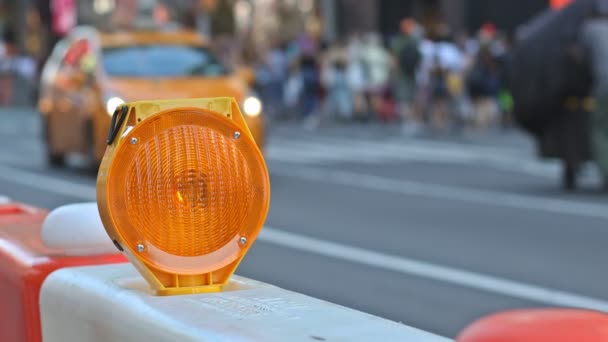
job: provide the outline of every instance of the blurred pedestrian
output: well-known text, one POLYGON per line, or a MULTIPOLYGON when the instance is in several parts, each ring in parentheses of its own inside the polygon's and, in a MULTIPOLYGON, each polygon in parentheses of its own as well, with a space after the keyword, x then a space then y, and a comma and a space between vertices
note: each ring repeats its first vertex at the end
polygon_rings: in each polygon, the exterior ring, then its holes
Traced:
POLYGON ((286 45, 277 40, 266 54, 265 61, 269 74, 269 81, 268 85, 267 98, 265 102, 268 113, 270 117, 275 117, 279 115, 283 109, 283 91, 289 72, 289 62, 286 53, 286 45))
POLYGON ((465 66, 465 60, 464 55, 454 41, 447 26, 443 25, 432 38, 426 37, 420 44, 421 60, 417 75, 417 81, 415 101, 415 118, 421 121, 416 125, 404 126, 403 133, 408 134, 419 134, 424 127, 421 123, 427 123, 433 129, 437 131, 446 131, 455 120, 459 120, 460 111, 463 104, 462 100, 465 96, 463 82, 465 66))
POLYGON ((460 129, 470 129, 474 118, 474 109, 467 86, 467 80, 476 58, 479 46, 477 40, 469 36, 468 32, 462 31, 456 35, 454 43, 460 54, 460 69, 456 78, 449 81, 453 93, 454 109, 457 120, 457 127, 460 129))
POLYGON ((383 45, 380 36, 375 33, 370 33, 365 36, 362 54, 363 67, 366 83, 366 99, 369 105, 370 110, 365 120, 378 113, 380 109, 385 91, 389 84, 391 64, 391 59, 389 54, 383 45))
POLYGON ((337 43, 328 54, 322 70, 322 83, 327 92, 324 108, 324 112, 330 115, 334 115, 339 119, 344 121, 352 119, 353 109, 353 99, 351 87, 349 83, 348 62, 346 49, 342 43, 337 43))
POLYGON ((459 127, 465 115, 461 112, 470 109, 468 106, 468 100, 464 85, 466 66, 466 57, 463 51, 459 48, 449 30, 445 29, 441 38, 439 45, 439 55, 440 61, 444 74, 444 84, 446 91, 446 115, 439 123, 439 128, 443 130, 459 127))
POLYGON ((467 81, 468 90, 474 104, 475 112, 474 122, 476 127, 484 127, 499 117, 498 96, 502 87, 501 78, 503 74, 501 68, 500 62, 496 56, 494 48, 494 39, 496 35, 496 30, 493 24, 485 24, 481 29, 479 35, 479 48, 467 81))
POLYGON ((494 53, 495 57, 498 61, 501 75, 500 78, 500 90, 497 97, 497 101, 500 112, 500 123, 502 128, 508 128, 512 125, 512 121, 514 102, 510 91, 507 84, 509 67, 511 55, 510 53, 512 36, 501 35, 495 42, 494 53))
POLYGON ((464 68, 464 60, 463 55, 453 40, 451 33, 447 25, 441 25, 438 31, 436 39, 432 46, 433 48, 432 56, 433 60, 430 70, 430 94, 431 98, 429 108, 429 121, 433 129, 437 131, 446 132, 451 125, 458 120, 457 113, 457 101, 462 94, 462 75, 464 68))
POLYGON ((369 110, 365 98, 366 81, 366 76, 363 59, 363 51, 364 47, 359 35, 355 33, 350 38, 346 48, 347 60, 347 78, 353 101, 353 118, 360 118, 366 116, 369 110))
POLYGON ((10 30, 6 30, 3 35, 2 48, 2 53, 0 56, 0 105, 9 105, 12 101, 13 97, 14 85, 16 74, 16 65, 17 49, 15 43, 14 33, 10 30))
POLYGON ((283 88, 283 103, 285 107, 285 114, 290 116, 294 115, 295 116, 299 115, 299 108, 303 86, 302 79, 300 72, 300 66, 299 61, 293 60, 289 65, 289 69, 286 81, 283 88))
POLYGON ((395 80, 395 89, 394 93, 398 106, 398 110, 405 126, 417 125, 420 119, 415 117, 415 112, 413 108, 416 86, 416 74, 421 63, 422 57, 419 47, 420 39, 419 28, 417 22, 411 18, 407 18, 401 21, 400 30, 400 34, 391 44, 392 52, 396 63, 397 69, 395 80))
POLYGON ((21 102, 27 102, 32 99, 30 95, 34 88, 34 78, 36 70, 36 62, 30 57, 21 55, 16 44, 16 37, 14 32, 10 30, 6 30, 3 35, 3 52, 0 56, 0 105, 26 104, 21 102))
POLYGON ((592 147, 594 158, 598 165, 604 180, 604 186, 608 189, 608 62, 608 1, 601 1, 599 0, 595 2, 593 16, 584 23, 582 36, 586 47, 590 54, 590 59, 593 78, 593 95, 595 99, 595 109, 591 116, 591 126, 590 124, 592 147))
POLYGON ((425 129, 426 122, 429 122, 429 115, 433 92, 433 87, 431 74, 437 62, 436 42, 424 34, 420 40, 419 47, 421 58, 416 75, 416 85, 414 98, 413 115, 414 120, 402 127, 402 133, 406 135, 417 135, 422 133, 425 129))
POLYGON ((306 128, 315 129, 319 123, 318 109, 319 111, 319 98, 321 93, 320 82, 320 70, 318 62, 315 56, 308 54, 304 54, 301 59, 299 72, 300 74, 302 84, 301 93, 301 117, 304 119, 306 128))

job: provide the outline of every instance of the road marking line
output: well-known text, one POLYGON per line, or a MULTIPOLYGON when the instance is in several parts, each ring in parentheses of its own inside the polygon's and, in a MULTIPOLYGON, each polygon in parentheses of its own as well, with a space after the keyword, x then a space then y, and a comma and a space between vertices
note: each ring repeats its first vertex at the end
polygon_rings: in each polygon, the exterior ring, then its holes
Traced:
POLYGON ((473 144, 452 143, 415 140, 364 140, 344 138, 315 138, 313 139, 296 139, 288 138, 271 139, 269 145, 284 146, 290 144, 294 144, 312 146, 318 146, 327 149, 348 149, 355 150, 366 149, 376 153, 385 150, 400 154, 407 153, 411 151, 422 153, 437 153, 444 154, 486 156, 504 156, 522 158, 530 158, 535 157, 529 151, 510 148, 493 148, 485 146, 473 144))
POLYGON ((282 231, 269 227, 264 227, 258 237, 260 241, 297 250, 390 271, 419 277, 469 288, 550 305, 583 308, 602 311, 608 311, 608 301, 543 287, 537 286, 493 276, 487 275, 452 267, 448 267, 404 257, 396 256, 322 240, 293 233, 282 231))
MULTIPOLYGON (((304 236, 267 227, 262 230, 259 237, 260 241, 311 253, 387 270, 416 276, 498 294, 519 298, 552 305, 577 307, 604 311, 608 311, 608 302, 602 300, 561 291, 527 284, 456 268, 448 267, 403 257, 399 257, 304 236)), ((85 200, 95 200, 95 187, 82 184, 76 184, 63 180, 9 167, 0 166, 0 178, 9 181, 48 192, 85 200)))
POLYGON ((527 149, 523 150, 518 146, 508 147, 490 146, 477 143, 438 141, 402 137, 394 138, 383 138, 379 139, 339 137, 318 136, 312 137, 297 137, 273 136, 269 138, 270 144, 282 145, 289 142, 316 143, 327 147, 336 146, 366 146, 376 149, 380 149, 387 147, 394 149, 423 148, 427 149, 444 150, 472 151, 481 154, 490 155, 533 156, 527 149))
MULTIPOLYGON (((448 161, 469 161, 487 158, 494 158, 497 154, 490 154, 484 151, 478 151, 472 148, 466 148, 463 146, 456 146, 440 148, 434 147, 416 142, 405 144, 400 144, 371 141, 348 141, 350 140, 321 142, 317 141, 287 140, 269 144, 268 148, 269 152, 289 152, 302 155, 309 158, 315 158, 333 160, 331 159, 364 160, 371 158, 372 160, 385 159, 399 159, 424 158, 425 160, 448 161)), ((505 157, 509 154, 504 153, 499 156, 505 157)))
POLYGON ((8 182, 14 183, 22 185, 52 193, 89 201, 96 201, 96 190, 94 186, 85 185, 59 179, 41 174, 7 166, 0 166, 0 178, 8 182))
POLYGON ((444 200, 454 200, 486 205, 491 205, 528 210, 536 210, 560 214, 565 214, 603 219, 608 219, 608 205, 576 202, 576 201, 536 197, 502 192, 471 189, 467 188, 434 184, 415 181, 393 179, 377 176, 346 171, 331 170, 317 167, 303 166, 294 167, 282 165, 270 165, 270 174, 294 178, 354 187, 362 189, 379 191, 444 200))
MULTIPOLYGON (((343 171, 337 171, 305 166, 293 167, 271 165, 271 174, 295 178, 361 188, 371 190, 426 197, 445 200, 455 200, 471 202, 486 205, 490 204, 518 209, 547 211, 554 213, 575 215, 603 219, 608 219, 608 206, 589 203, 582 203, 573 201, 525 196, 500 192, 477 190, 412 181, 391 179, 383 177, 343 171)), ((8 166, 0 166, 0 179, 53 193, 85 200, 96 200, 96 191, 94 186, 79 184, 8 166)))
POLYGON ((359 141, 341 140, 321 142, 317 141, 285 140, 278 140, 268 145, 266 155, 269 160, 308 164, 318 164, 343 162, 374 163, 386 161, 404 161, 467 164, 480 165, 502 170, 527 174, 538 177, 549 178, 557 178, 560 173, 560 164, 555 161, 547 161, 541 162, 527 155, 506 150, 501 153, 496 153, 495 149, 486 149, 469 145, 447 144, 436 146, 428 142, 413 142, 405 144, 401 144, 372 141, 359 141))

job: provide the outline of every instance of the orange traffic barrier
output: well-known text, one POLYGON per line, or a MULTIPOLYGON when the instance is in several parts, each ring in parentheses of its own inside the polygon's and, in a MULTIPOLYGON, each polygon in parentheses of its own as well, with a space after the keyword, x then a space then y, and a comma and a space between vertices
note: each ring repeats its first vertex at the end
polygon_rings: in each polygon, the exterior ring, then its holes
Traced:
POLYGON ((608 341, 608 315, 599 312, 573 309, 530 309, 503 312, 482 318, 469 326, 457 337, 457 342, 572 342, 601 342, 608 341))
POLYGON ((0 206, 0 342, 41 341, 41 333, 39 307, 39 295, 41 286, 47 275, 60 268, 73 266, 115 263, 126 262, 125 258, 120 254, 110 254, 91 256, 66 256, 63 250, 45 248, 41 238, 41 226, 48 213, 44 210, 20 204, 12 203, 0 206))
POLYGON ((7 204, 0 204, 0 225, 13 224, 24 222, 31 222, 33 218, 43 219, 46 215, 46 211, 18 203, 9 203, 7 204))

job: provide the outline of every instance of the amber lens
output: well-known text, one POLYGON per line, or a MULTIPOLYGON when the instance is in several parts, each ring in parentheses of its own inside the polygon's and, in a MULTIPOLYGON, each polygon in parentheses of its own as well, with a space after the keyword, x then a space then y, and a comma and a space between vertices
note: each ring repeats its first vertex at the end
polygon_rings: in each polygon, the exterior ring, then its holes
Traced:
MULTIPOLYGON (((155 115, 138 125, 128 134, 117 152, 108 175, 108 198, 111 215, 122 238, 132 250, 141 255, 142 259, 160 268, 172 268, 169 256, 198 257, 215 253, 260 229, 268 207, 268 183, 267 172, 260 154, 252 139, 241 133, 232 121, 217 114, 193 110, 176 110, 155 115)), ((227 264, 239 256, 232 253, 223 253, 225 260, 214 259, 216 263, 227 264)))

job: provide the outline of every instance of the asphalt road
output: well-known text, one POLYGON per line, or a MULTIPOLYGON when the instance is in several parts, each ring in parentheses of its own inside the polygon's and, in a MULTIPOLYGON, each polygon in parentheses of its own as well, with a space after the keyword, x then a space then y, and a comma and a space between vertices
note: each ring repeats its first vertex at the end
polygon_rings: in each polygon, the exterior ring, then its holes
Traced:
MULTIPOLYGON (((513 132, 497 132, 449 138, 404 138, 395 129, 378 125, 355 125, 348 127, 324 127, 312 133, 292 124, 282 124, 272 128, 266 153, 272 177, 272 204, 265 230, 237 273, 453 338, 467 324, 483 315, 505 309, 546 306, 574 306, 608 311, 608 275, 604 271, 608 253, 608 196, 595 190, 599 180, 592 167, 583 174, 584 189, 570 195, 559 191, 559 169, 557 163, 537 161, 532 144, 524 135, 513 132)), ((0 114, 0 193, 16 200, 48 208, 79 201, 94 200, 94 176, 76 164, 67 169, 51 169, 45 165, 37 117, 32 111, 4 109, 0 114)))

